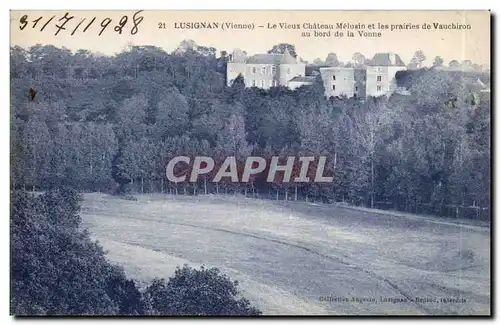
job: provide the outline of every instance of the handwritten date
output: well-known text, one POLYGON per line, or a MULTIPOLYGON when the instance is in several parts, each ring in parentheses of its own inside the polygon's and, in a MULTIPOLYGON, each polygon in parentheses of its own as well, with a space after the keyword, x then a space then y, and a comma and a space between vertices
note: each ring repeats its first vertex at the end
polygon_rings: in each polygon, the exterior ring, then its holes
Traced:
MULTIPOLYGON (((31 21, 29 15, 24 15, 20 18, 19 25, 20 30, 23 30, 31 25, 31 28, 34 29, 41 24, 40 33, 53 21, 56 29, 55 35, 57 36, 61 31, 71 30, 71 35, 73 35, 82 28, 81 31, 85 33, 91 28, 98 17, 94 17, 87 22, 87 18, 83 18, 77 24, 76 21, 72 21, 75 17, 68 12, 66 12, 62 17, 58 18, 54 16, 45 19, 41 16, 31 21)), ((130 29, 130 34, 134 35, 138 33, 140 23, 143 21, 144 17, 139 14, 144 10, 136 11, 131 18, 131 23, 128 24, 130 18, 126 15, 122 16, 120 20, 114 24, 113 31, 121 35, 124 31, 124 28, 128 25, 132 25, 130 29)), ((113 22, 112 18, 106 17, 100 21, 100 27, 98 33, 100 37, 113 22)))

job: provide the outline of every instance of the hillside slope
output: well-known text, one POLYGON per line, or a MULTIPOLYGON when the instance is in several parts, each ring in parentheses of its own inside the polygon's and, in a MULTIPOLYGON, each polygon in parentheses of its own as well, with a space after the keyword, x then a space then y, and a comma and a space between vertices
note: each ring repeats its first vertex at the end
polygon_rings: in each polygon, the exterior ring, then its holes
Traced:
POLYGON ((241 197, 187 196, 139 196, 137 201, 128 201, 101 194, 86 194, 83 206, 83 223, 109 252, 109 258, 123 266, 129 275, 144 282, 154 277, 170 277, 176 265, 187 263, 196 266, 202 264, 219 267, 231 277, 239 281, 245 295, 267 314, 397 314, 490 314, 490 230, 485 227, 438 222, 428 218, 412 218, 353 210, 340 207, 302 203, 247 199, 241 197), (434 301, 416 301, 417 297, 434 301), (450 297, 457 301, 441 301, 450 297))

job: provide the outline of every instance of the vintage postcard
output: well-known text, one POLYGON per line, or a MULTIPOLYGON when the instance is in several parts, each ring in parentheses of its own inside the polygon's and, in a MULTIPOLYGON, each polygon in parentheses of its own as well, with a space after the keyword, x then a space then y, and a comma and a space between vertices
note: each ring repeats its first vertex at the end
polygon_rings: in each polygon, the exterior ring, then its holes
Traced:
POLYGON ((10 27, 11 261, 10 314, 16 316, 68 315, 77 316, 285 316, 342 315, 346 316, 427 315, 491 316, 491 114, 490 11, 273 11, 243 10, 177 11, 140 9, 127 11, 12 10, 10 27))

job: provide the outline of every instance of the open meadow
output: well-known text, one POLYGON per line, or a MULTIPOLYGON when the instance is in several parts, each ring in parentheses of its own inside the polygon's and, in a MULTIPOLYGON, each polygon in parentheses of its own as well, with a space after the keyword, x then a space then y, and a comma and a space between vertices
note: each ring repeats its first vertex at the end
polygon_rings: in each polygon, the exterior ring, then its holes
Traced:
POLYGON ((198 196, 140 195, 133 201, 98 193, 85 194, 82 210, 82 227, 87 228, 108 253, 110 260, 124 267, 127 275, 145 283, 155 277, 169 278, 177 267, 182 265, 218 267, 233 280, 238 280, 242 294, 266 314, 293 314, 297 315, 328 314, 372 315, 389 314, 394 315, 421 314, 425 315, 490 314, 490 228, 486 225, 470 221, 464 225, 452 220, 386 213, 331 205, 251 199, 238 196, 198 196))

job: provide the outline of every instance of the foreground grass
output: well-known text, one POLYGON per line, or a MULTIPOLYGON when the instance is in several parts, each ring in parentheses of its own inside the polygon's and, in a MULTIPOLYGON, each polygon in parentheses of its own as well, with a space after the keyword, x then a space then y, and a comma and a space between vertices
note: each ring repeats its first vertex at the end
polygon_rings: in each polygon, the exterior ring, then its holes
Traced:
POLYGON ((202 264, 219 267, 231 277, 240 281, 243 294, 267 314, 489 314, 489 229, 437 222, 423 218, 410 218, 322 205, 249 199, 238 197, 141 195, 136 202, 99 194, 88 194, 84 199, 83 222, 109 252, 109 258, 123 265, 130 275, 145 282, 153 277, 170 275, 176 266, 187 262, 195 266, 202 264), (320 302, 319 297, 332 295, 350 297, 426 297, 468 297, 466 304, 397 304, 391 303, 363 304, 320 302))

